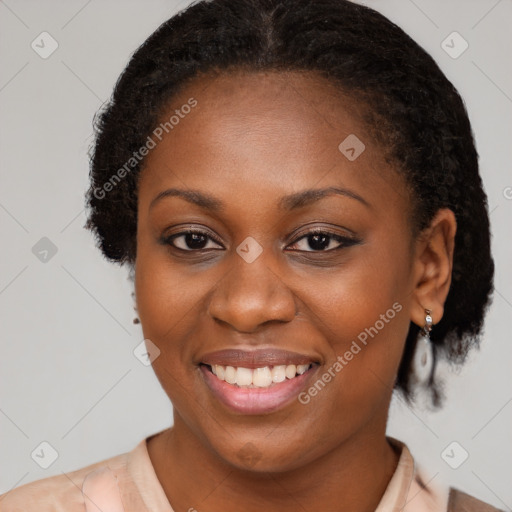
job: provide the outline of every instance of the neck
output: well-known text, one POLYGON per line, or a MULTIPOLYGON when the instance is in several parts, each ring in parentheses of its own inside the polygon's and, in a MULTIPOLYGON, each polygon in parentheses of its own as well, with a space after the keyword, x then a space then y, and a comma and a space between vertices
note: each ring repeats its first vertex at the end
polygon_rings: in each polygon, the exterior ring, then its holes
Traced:
POLYGON ((230 512, 261 512, 262 505, 270 512, 295 512, 299 509, 310 510, 350 510, 356 512, 375 511, 396 468, 398 456, 385 438, 385 425, 371 425, 346 440, 327 454, 301 468, 286 472, 276 473, 241 470, 225 462, 192 433, 177 415, 174 426, 148 441, 148 451, 157 475, 167 497, 175 511, 204 510, 230 512))

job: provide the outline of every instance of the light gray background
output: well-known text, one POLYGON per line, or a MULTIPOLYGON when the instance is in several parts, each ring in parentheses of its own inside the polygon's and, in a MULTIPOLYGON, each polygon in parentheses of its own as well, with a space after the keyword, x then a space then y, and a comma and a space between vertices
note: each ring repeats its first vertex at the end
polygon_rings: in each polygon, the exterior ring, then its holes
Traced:
MULTIPOLYGON (((70 471, 132 449, 141 439, 170 425, 172 410, 150 367, 143 366, 131 351, 142 341, 141 327, 132 325, 133 311, 127 272, 104 261, 83 226, 85 220, 83 196, 87 186, 88 166, 87 150, 91 142, 93 115, 110 93, 130 54, 158 25, 189 2, 166 1, 0 0, 0 145, 1 182, 0 193, 1 257, 0 290, 1 337, 0 380, 0 493, 36 479, 70 471), (48 59, 42 59, 30 46, 42 31, 48 31, 60 46, 48 59), (45 471, 30 456, 43 440, 48 442, 58 451, 58 459, 45 471), (58 252, 44 264, 31 251, 40 238, 47 237, 57 246, 58 252)), ((432 413, 421 407, 411 410, 398 399, 393 401, 388 434, 405 441, 431 480, 454 485, 505 510, 511 510, 512 406, 510 321, 512 317, 511 239, 512 177, 510 170, 511 149, 512 80, 510 64, 512 0, 370 0, 365 3, 386 14, 431 53, 465 98, 476 137, 491 214, 497 290, 487 321, 482 350, 475 352, 460 374, 447 377, 447 400, 443 411, 432 413), (452 469, 440 455, 452 441, 457 441, 470 455, 458 469, 452 469), (469 48, 455 60, 444 51, 440 43, 455 30, 469 43, 469 48)))

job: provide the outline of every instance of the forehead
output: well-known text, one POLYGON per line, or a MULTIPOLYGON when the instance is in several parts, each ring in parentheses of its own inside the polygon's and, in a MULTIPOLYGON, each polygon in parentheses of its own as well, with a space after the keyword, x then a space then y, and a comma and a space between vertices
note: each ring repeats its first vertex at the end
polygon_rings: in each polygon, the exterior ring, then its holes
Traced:
POLYGON ((223 196, 237 191, 246 194, 246 201, 277 195, 316 186, 344 186, 356 189, 364 197, 381 198, 383 193, 405 197, 402 179, 385 160, 383 150, 369 135, 365 124, 361 121, 364 108, 341 89, 315 73, 291 72, 238 72, 197 77, 171 100, 162 113, 158 138, 152 135, 157 144, 147 157, 141 180, 141 192, 150 188, 153 194, 165 187, 178 185, 191 188, 208 188, 210 192, 223 196), (247 195, 248 188, 253 194, 247 195))

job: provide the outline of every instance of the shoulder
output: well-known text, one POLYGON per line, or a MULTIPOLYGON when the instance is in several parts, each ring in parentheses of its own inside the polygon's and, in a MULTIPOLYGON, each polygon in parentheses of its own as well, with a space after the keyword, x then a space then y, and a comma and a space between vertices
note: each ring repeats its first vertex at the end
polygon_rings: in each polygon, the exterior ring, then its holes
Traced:
POLYGON ((64 473, 35 481, 16 488, 0 496, 0 509, 4 512, 75 512, 88 510, 86 499, 88 489, 93 490, 102 494, 112 496, 113 492, 117 492, 116 475, 125 468, 130 452, 115 456, 68 473, 64 473), (98 485, 102 489, 97 489, 98 485))
POLYGON ((460 490, 451 487, 449 491, 448 505, 447 512, 502 512, 501 510, 494 507, 460 490))
MULTIPOLYGON (((391 480, 387 494, 392 492, 393 482, 397 490, 402 487, 402 494, 398 493, 399 499, 392 503, 405 503, 405 507, 399 509, 401 510, 413 512, 425 512, 429 511, 444 512, 503 512, 502 510, 480 500, 473 496, 453 487, 440 483, 434 483, 426 478, 422 468, 417 465, 406 444, 394 438, 388 437, 390 444, 396 448, 400 453, 399 463, 393 477, 396 481, 391 480)), ((390 508, 381 508, 383 512, 390 508)))

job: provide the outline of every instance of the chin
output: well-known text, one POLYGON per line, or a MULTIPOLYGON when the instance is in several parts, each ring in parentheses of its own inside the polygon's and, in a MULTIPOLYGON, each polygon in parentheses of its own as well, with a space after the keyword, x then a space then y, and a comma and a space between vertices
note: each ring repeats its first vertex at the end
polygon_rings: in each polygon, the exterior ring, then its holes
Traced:
POLYGON ((211 448, 227 465, 242 471, 246 471, 253 474, 276 473, 282 473, 298 469, 312 461, 317 456, 322 455, 313 453, 315 450, 306 451, 304 440, 291 441, 288 445, 272 443, 264 439, 261 441, 246 439, 241 440, 235 444, 231 437, 231 445, 219 447, 211 445, 211 448))

